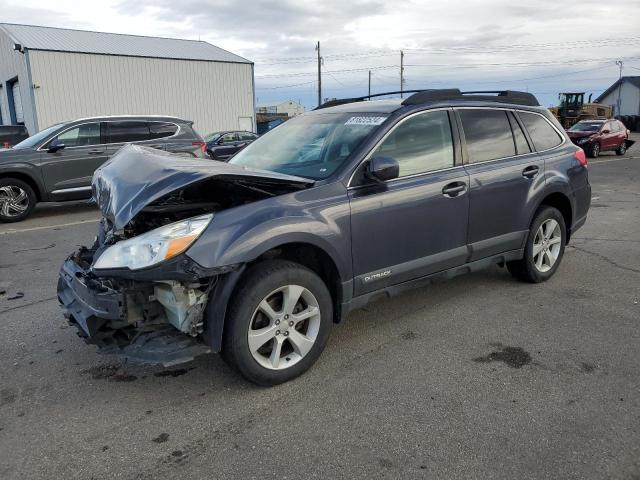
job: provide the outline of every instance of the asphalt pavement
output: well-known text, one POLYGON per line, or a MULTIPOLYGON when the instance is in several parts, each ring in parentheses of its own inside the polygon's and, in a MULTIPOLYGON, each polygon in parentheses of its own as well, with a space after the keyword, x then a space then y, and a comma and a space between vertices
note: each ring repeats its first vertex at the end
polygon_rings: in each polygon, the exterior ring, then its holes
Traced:
POLYGON ((268 390, 248 384, 213 354, 171 369, 127 364, 99 354, 81 341, 63 319, 55 297, 57 271, 66 254, 93 239, 98 211, 82 202, 62 206, 44 205, 25 223, 0 225, 0 302, 0 479, 204 479, 222 478, 265 479, 357 478, 640 479, 640 148, 636 144, 623 159, 607 153, 589 165, 593 196, 589 220, 571 241, 557 275, 543 285, 520 284, 498 267, 380 301, 350 315, 345 324, 335 327, 327 348, 316 365, 300 379, 268 390))

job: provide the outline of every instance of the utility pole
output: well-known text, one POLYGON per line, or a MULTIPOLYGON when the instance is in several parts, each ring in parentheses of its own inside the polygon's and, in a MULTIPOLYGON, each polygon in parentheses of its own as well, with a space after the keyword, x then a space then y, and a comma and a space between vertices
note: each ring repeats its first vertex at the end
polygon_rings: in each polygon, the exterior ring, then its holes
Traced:
POLYGON ((401 49, 400 54, 400 95, 402 99, 403 97, 404 77, 404 53, 401 49))
POLYGON ((317 54, 317 60, 318 82, 318 105, 319 107, 322 103, 322 95, 321 72, 321 60, 322 62, 320 47, 320 43, 318 40, 316 48, 317 54))
POLYGON ((624 65, 622 60, 617 60, 615 65, 619 66, 619 73, 618 94, 616 112, 615 112, 617 116, 621 115, 621 96, 622 84, 621 80, 622 76, 623 66, 624 65))
POLYGON ((370 100, 371 94, 371 70, 369 70, 368 73, 368 94, 370 100))

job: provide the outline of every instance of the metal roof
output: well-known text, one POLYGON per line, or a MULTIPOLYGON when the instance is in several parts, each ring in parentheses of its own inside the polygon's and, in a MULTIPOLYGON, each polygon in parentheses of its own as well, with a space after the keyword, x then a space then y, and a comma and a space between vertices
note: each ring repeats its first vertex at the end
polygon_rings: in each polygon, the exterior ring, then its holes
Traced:
POLYGON ((203 41, 141 36, 109 33, 17 24, 0 23, 0 31, 4 31, 14 42, 30 50, 54 51, 110 55, 175 59, 251 64, 251 61, 203 41))
POLYGON ((640 88, 640 76, 623 76, 608 88, 600 95, 596 98, 595 102, 600 102, 620 85, 626 82, 628 82, 637 87, 640 88))

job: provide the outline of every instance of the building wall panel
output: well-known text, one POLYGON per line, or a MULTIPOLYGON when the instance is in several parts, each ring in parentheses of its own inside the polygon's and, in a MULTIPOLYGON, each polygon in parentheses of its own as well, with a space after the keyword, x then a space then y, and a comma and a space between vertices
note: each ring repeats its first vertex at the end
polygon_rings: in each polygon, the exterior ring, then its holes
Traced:
POLYGON ((38 88, 34 91, 39 123, 41 128, 60 121, 99 115, 142 114, 172 115, 194 121, 196 129, 203 135, 214 131, 239 128, 239 117, 254 116, 254 100, 252 66, 248 64, 115 56, 58 52, 32 51, 30 58, 33 82, 38 88))

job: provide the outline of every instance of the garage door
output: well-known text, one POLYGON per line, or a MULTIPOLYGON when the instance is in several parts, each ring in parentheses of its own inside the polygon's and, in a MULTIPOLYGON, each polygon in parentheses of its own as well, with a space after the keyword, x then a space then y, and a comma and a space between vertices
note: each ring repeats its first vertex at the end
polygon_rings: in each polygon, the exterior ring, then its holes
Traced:
POLYGON ((15 115, 16 119, 16 123, 24 123, 24 121, 22 105, 19 86, 19 82, 17 81, 13 83, 12 89, 15 115))

